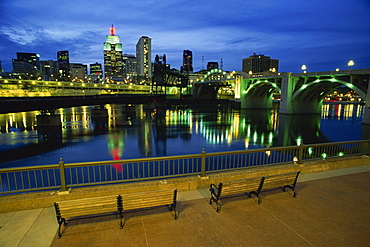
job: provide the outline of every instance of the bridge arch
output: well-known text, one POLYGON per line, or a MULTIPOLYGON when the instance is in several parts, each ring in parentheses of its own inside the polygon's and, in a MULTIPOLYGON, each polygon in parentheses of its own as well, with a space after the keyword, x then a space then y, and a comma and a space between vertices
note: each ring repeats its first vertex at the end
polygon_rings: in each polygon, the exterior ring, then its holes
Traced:
POLYGON ((281 89, 280 84, 275 81, 271 81, 267 79, 259 80, 252 80, 244 89, 242 99, 243 104, 243 108, 272 108, 272 104, 273 98, 272 96, 274 92, 281 94, 281 89))
POLYGON ((215 75, 219 75, 223 77, 223 79, 229 79, 231 78, 230 73, 220 69, 213 69, 209 71, 208 71, 204 77, 200 80, 200 82, 213 81, 215 75))
POLYGON ((298 100, 303 97, 303 100, 315 99, 322 101, 325 97, 327 95, 332 92, 336 89, 342 86, 345 86, 357 92, 364 101, 366 98, 366 93, 362 89, 351 83, 346 81, 340 80, 333 78, 328 78, 324 79, 317 79, 314 81, 302 85, 292 96, 292 101, 298 100))
POLYGON ((198 82, 194 83, 192 90, 192 91, 193 98, 212 99, 216 99, 218 94, 219 88, 222 87, 230 86, 228 82, 226 82, 226 81, 231 79, 230 73, 226 71, 219 69, 212 69, 205 74, 203 78, 201 78, 198 82))

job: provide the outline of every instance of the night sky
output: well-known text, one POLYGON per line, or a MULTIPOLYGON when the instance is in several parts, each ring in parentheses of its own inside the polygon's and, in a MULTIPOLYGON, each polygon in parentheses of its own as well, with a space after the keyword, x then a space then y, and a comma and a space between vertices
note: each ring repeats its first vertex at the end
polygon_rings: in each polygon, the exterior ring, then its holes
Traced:
POLYGON ((123 45, 123 53, 135 54, 136 44, 141 35, 152 37, 152 62, 156 54, 167 56, 167 63, 171 64, 171 68, 180 68, 182 61, 182 51, 188 49, 193 51, 193 63, 195 72, 203 68, 202 55, 204 55, 204 66, 211 61, 219 62, 223 60, 223 70, 241 70, 242 60, 255 52, 280 60, 279 72, 300 72, 303 64, 307 65, 307 71, 328 71, 338 69, 348 69, 347 62, 353 59, 355 63, 352 69, 370 68, 370 0, 215 0, 211 1, 175 0, 150 1, 144 0, 112 0, 108 1, 94 0, 67 0, 63 1, 47 0, 0 0, 0 60, 5 71, 11 71, 11 60, 16 58, 16 52, 32 52, 40 54, 42 60, 56 60, 56 51, 68 50, 70 54, 70 62, 88 64, 98 62, 103 63, 103 44, 112 24, 114 25, 123 45))

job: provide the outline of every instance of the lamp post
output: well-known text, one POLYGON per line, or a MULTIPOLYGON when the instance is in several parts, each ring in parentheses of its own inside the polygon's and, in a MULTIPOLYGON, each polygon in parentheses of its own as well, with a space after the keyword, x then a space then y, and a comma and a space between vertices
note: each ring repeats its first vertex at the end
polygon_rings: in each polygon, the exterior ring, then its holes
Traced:
POLYGON ((354 61, 352 60, 351 59, 348 63, 348 65, 351 71, 352 66, 354 65, 354 61))
POLYGON ((302 65, 301 69, 302 71, 302 73, 306 73, 306 69, 307 69, 306 65, 302 65))

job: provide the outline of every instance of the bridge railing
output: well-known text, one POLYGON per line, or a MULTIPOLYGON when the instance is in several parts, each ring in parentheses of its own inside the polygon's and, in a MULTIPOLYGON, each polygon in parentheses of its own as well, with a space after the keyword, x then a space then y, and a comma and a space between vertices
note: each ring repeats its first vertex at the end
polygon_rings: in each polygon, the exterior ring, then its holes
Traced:
POLYGON ((183 176, 196 175, 204 176, 215 172, 235 170, 264 165, 264 166, 280 164, 299 163, 309 160, 325 159, 337 157, 368 155, 370 154, 370 140, 329 143, 294 146, 235 151, 212 153, 206 153, 203 149, 200 154, 122 160, 65 164, 62 158, 58 165, 51 165, 0 169, 0 194, 7 194, 32 191, 58 189, 63 191, 73 187, 108 184, 168 178, 183 176))

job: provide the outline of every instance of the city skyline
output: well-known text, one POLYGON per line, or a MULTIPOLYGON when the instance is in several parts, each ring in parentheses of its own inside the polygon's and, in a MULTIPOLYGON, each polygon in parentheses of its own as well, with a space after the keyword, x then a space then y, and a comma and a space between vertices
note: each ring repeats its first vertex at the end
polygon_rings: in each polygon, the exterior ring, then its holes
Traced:
POLYGON ((51 1, 35 0, 31 2, 23 0, 1 1, 2 16, 0 23, 0 60, 5 71, 11 71, 11 61, 16 58, 16 52, 40 53, 40 60, 56 60, 56 51, 69 50, 71 63, 92 64, 96 62, 103 64, 103 51, 102 46, 112 24, 116 27, 116 35, 121 37, 123 54, 135 54, 136 43, 142 35, 152 38, 152 63, 156 54, 166 54, 168 64, 173 68, 181 69, 183 50, 192 50, 194 72, 206 67, 207 62, 223 62, 223 70, 242 70, 242 59, 251 56, 254 52, 279 59, 279 72, 300 72, 304 63, 309 71, 325 71, 338 69, 348 69, 347 62, 352 59, 355 63, 354 68, 370 68, 370 14, 370 2, 366 0, 291 1, 285 0, 281 1, 269 0, 254 2, 237 0, 225 1, 167 1, 159 2, 145 1, 123 2, 114 0, 104 3, 93 0, 81 0, 57 5, 51 1), (204 64, 201 58, 204 54, 204 64))

